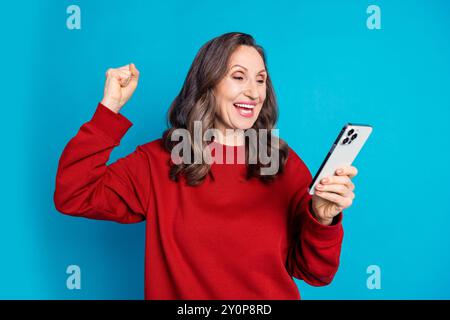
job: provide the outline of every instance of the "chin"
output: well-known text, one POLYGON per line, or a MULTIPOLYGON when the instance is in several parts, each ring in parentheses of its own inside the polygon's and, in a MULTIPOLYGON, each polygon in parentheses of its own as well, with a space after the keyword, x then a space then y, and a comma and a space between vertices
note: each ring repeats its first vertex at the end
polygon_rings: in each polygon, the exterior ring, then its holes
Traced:
POLYGON ((254 124, 256 120, 257 119, 250 119, 246 120, 236 119, 237 120, 233 121, 233 126, 235 129, 246 130, 252 127, 254 124))
POLYGON ((230 120, 231 124, 233 125, 232 127, 236 129, 246 130, 252 128, 252 127, 256 121, 259 115, 259 111, 256 115, 255 113, 252 117, 244 117, 240 115, 233 114, 233 115, 230 120))

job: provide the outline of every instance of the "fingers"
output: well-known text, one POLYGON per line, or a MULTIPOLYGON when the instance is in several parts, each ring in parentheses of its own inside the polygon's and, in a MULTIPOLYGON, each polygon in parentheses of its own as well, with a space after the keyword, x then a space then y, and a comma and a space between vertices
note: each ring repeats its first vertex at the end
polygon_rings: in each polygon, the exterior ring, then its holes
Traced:
POLYGON ((127 70, 116 70, 116 74, 121 85, 123 87, 127 86, 130 80, 131 76, 131 72, 127 70))
POLYGON ((337 184, 345 185, 349 190, 353 191, 355 188, 355 186, 348 176, 331 176, 321 179, 320 184, 326 186, 326 185, 337 184))
POLYGON ((317 196, 327 200, 336 204, 340 209, 341 210, 345 208, 347 208, 351 206, 353 201, 351 198, 342 196, 338 194, 331 192, 324 192, 316 191, 315 194, 317 196))
POLYGON ((336 170, 336 174, 340 176, 348 176, 351 178, 355 177, 358 173, 358 171, 356 167, 352 166, 345 166, 341 167, 336 170))
POLYGON ((108 77, 114 77, 118 79, 123 78, 129 77, 131 76, 131 72, 129 70, 121 69, 115 69, 111 68, 107 70, 106 75, 108 77))
POLYGON ((132 76, 131 71, 127 70, 122 67, 122 68, 115 69, 111 68, 107 70, 106 75, 108 79, 114 78, 115 79, 119 82, 122 87, 127 86, 132 76))
POLYGON ((343 184, 335 184, 325 185, 319 184, 315 187, 317 191, 326 192, 330 192, 338 194, 344 197, 347 197, 353 200, 355 197, 354 193, 347 186, 343 184))
POLYGON ((317 184, 315 193, 317 196, 332 202, 336 204, 339 208, 339 210, 351 206, 353 201, 355 197, 354 191, 355 187, 351 179, 352 178, 357 175, 358 172, 356 168, 352 166, 344 166, 336 170, 337 175, 324 178, 317 184))

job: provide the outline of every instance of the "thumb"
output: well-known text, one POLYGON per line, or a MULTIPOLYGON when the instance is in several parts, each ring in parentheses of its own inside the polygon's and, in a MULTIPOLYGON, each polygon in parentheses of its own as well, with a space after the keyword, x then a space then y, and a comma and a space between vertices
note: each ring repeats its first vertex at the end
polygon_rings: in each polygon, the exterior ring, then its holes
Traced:
POLYGON ((131 80, 133 81, 137 81, 139 78, 139 72, 135 65, 133 64, 135 63, 130 63, 129 65, 129 69, 131 73, 131 80))

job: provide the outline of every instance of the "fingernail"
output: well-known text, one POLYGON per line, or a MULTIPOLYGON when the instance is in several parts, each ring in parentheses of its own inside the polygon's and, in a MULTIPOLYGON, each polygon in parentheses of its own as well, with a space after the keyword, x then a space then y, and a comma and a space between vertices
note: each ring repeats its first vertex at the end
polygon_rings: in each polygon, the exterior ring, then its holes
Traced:
POLYGON ((336 171, 338 172, 336 173, 340 174, 344 171, 341 169, 340 169, 336 171))
POLYGON ((327 177, 326 179, 325 177, 323 180, 322 178, 322 183, 327 183, 328 181, 327 177))

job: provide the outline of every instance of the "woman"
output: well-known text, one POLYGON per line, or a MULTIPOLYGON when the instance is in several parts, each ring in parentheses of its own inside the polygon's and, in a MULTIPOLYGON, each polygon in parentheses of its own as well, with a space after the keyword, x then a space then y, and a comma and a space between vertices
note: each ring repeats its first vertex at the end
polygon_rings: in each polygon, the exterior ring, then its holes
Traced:
POLYGON ((263 51, 249 34, 228 33, 208 41, 199 51, 192 64, 180 93, 175 99, 168 113, 170 125, 162 138, 140 146, 131 154, 107 166, 107 161, 113 148, 117 146, 131 124, 119 111, 132 95, 138 84, 139 73, 134 64, 107 71, 104 95, 91 120, 83 125, 64 150, 59 163, 54 200, 57 209, 64 214, 127 223, 146 221, 145 299, 300 299, 293 276, 315 286, 330 284, 338 267, 343 234, 342 223, 342 210, 350 206, 354 197, 354 186, 350 179, 356 175, 356 167, 347 167, 318 186, 319 192, 310 197, 307 188, 312 179, 310 172, 298 155, 281 140, 271 135, 265 140, 257 134, 258 147, 267 147, 268 154, 277 154, 275 173, 262 174, 271 164, 258 159, 250 163, 251 148, 245 132, 271 130, 277 120, 277 106, 263 51), (188 143, 192 141, 199 123, 202 130, 217 129, 215 136, 180 152, 178 138, 180 129, 191 134, 188 143), (187 155, 195 155, 206 150, 215 158, 218 149, 235 160, 230 163, 179 161, 187 155))

